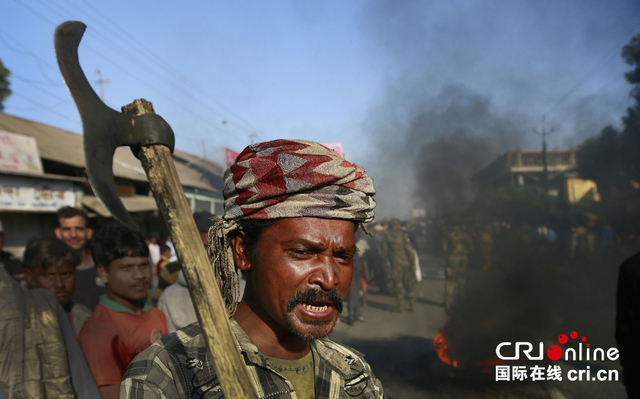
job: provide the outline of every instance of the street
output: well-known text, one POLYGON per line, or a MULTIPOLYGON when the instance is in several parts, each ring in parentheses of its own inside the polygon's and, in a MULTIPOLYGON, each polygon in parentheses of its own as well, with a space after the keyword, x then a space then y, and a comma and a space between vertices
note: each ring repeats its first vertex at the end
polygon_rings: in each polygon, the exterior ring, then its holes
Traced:
POLYGON ((444 259, 426 255, 420 259, 423 279, 419 286, 419 298, 414 312, 395 313, 395 297, 379 294, 375 288, 369 288, 367 306, 363 309, 364 321, 350 325, 343 321, 336 326, 331 338, 364 353, 376 376, 382 381, 387 397, 391 399, 435 398, 550 398, 559 399, 568 398, 625 398, 626 394, 622 382, 569 381, 566 377, 569 370, 589 368, 595 373, 598 369, 618 370, 620 381, 622 377, 619 362, 600 363, 592 362, 573 363, 560 361, 549 363, 561 365, 563 372, 563 381, 496 381, 494 366, 486 367, 483 373, 480 368, 459 370, 440 361, 433 344, 434 337, 444 328, 448 318, 443 308, 444 285, 444 259))

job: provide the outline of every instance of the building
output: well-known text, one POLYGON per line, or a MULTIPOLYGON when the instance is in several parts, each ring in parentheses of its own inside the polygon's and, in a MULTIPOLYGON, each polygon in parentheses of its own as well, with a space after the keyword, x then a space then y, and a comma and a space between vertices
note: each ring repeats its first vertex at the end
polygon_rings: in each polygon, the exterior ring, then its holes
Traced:
MULTIPOLYGON (((0 112, 0 140, 6 140, 0 148, 0 216, 6 232, 5 249, 21 257, 24 246, 30 238, 51 235, 56 224, 55 211, 65 205, 85 208, 95 225, 99 225, 112 216, 93 193, 86 175, 82 135, 47 125, 6 114, 0 112)), ((144 170, 129 148, 122 147, 116 150, 113 162, 113 169, 117 192, 124 205, 145 233, 166 231, 163 220, 159 216, 144 170)), ((222 166, 214 162, 177 150, 173 154, 179 177, 193 211, 204 210, 220 215, 222 211, 222 166)))
MULTIPOLYGON (((472 177, 472 184, 475 192, 509 186, 529 186, 544 187, 544 169, 543 154, 541 150, 527 150, 525 151, 509 151, 503 154, 472 177)), ((577 171, 576 150, 547 150, 547 172, 549 195, 553 197, 557 197, 567 204, 574 205, 584 201, 600 201, 595 182, 579 178, 577 171)))

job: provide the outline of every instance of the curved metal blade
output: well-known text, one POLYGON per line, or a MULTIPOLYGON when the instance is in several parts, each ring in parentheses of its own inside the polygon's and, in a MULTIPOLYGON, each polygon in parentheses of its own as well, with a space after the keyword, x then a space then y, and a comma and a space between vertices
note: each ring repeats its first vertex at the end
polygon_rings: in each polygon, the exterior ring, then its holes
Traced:
POLYGON ((115 149, 120 146, 167 145, 172 151, 174 146, 174 135, 169 125, 159 115, 151 114, 136 116, 125 115, 110 108, 102 102, 89 83, 79 63, 78 52, 79 44, 87 26, 79 21, 67 21, 56 28, 54 36, 55 47, 58 64, 66 84, 78 108, 83 125, 85 158, 88 177, 95 194, 116 220, 134 230, 139 230, 138 226, 125 208, 116 191, 112 166, 115 149))

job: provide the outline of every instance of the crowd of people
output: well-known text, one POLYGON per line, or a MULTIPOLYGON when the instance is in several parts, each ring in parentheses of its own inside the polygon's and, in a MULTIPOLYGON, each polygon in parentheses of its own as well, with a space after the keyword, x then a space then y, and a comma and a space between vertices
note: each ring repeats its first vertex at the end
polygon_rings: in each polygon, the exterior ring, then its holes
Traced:
POLYGON ((414 311, 417 295, 417 283, 421 281, 421 273, 418 248, 414 226, 404 225, 397 219, 393 219, 388 222, 377 223, 368 226, 372 231, 370 235, 360 232, 356 235, 358 252, 354 258, 354 275, 347 300, 349 306, 345 318, 348 323, 352 324, 357 321, 365 321, 362 312, 362 307, 367 305, 367 291, 368 287, 374 287, 379 294, 393 296, 396 300, 395 312, 414 311))
MULTIPOLYGON (((372 225, 374 203, 372 182, 356 164, 346 176, 344 160, 315 142, 277 141, 248 147, 237 159, 244 166, 232 170, 223 195, 231 200, 222 220, 202 211, 193 215, 204 246, 216 249, 211 263, 221 288, 233 332, 249 368, 264 392, 306 392, 304 398, 341 389, 358 397, 383 397, 382 386, 359 354, 326 338, 338 321, 344 300, 347 304, 345 320, 350 324, 364 320, 362 309, 367 303, 367 288, 371 286, 396 299, 395 312, 414 311, 421 274, 419 259, 423 251, 435 251, 446 260, 445 308, 449 309, 466 285, 464 275, 470 267, 484 274, 507 272, 518 263, 509 257, 509 248, 518 248, 517 257, 529 251, 543 257, 564 255, 568 261, 614 250, 622 243, 608 223, 588 221, 567 233, 548 226, 514 226, 499 222, 476 229, 453 223, 435 233, 423 222, 401 223, 398 219, 372 225), (308 156, 310 152, 324 155, 308 160, 336 173, 336 177, 309 180, 309 172, 297 161, 289 165, 287 159, 308 156), (275 170, 288 170, 287 185, 282 174, 265 173, 265 163, 275 170), (292 184, 291 172, 299 169, 299 184, 292 184), (328 377, 327 370, 341 370, 340 378, 328 377), (256 179, 275 179, 274 183, 257 185, 256 179), (250 196, 258 199, 248 205, 244 200, 250 196), (285 191, 274 197, 274 189, 285 191), (252 179, 242 179, 249 172, 252 179)), ((207 392, 221 392, 205 346, 185 278, 170 239, 153 232, 146 237, 114 222, 105 222, 94 232, 85 211, 66 206, 57 212, 57 225, 50 235, 28 241, 21 261, 2 250, 4 232, 0 221, 0 327, 0 394, 9 397, 182 397, 207 392)))
MULTIPOLYGON (((197 317, 182 270, 169 236, 163 239, 160 234, 152 233, 146 239, 140 234, 115 223, 107 223, 95 232, 86 213, 79 208, 65 207, 57 211, 57 225, 52 236, 33 239, 26 245, 22 262, 1 249, 4 239, 0 239, 0 264, 14 283, 27 292, 43 289, 52 292, 61 307, 81 349, 72 354, 76 361, 86 359, 87 370, 76 378, 70 370, 68 378, 98 390, 103 398, 119 398, 120 381, 133 358, 157 339, 197 321, 197 317)), ((348 305, 345 318, 349 324, 364 320, 361 308, 366 305, 368 287, 374 283, 383 293, 397 296, 397 312, 405 310, 404 299, 408 299, 408 310, 412 311, 416 300, 415 285, 417 281, 416 272, 419 268, 416 252, 398 220, 394 220, 387 224, 372 225, 376 234, 369 236, 360 230, 356 236, 358 251, 354 256, 354 275, 345 301, 348 305)), ((215 222, 212 214, 203 211, 193 214, 203 243, 206 248, 208 230, 215 222)), ((245 283, 242 273, 238 271, 242 291, 245 283)), ((0 220, 0 238, 4 235, 0 220)), ((64 330, 60 322, 58 328, 64 330)))
MULTIPOLYGON (((181 267, 170 239, 161 240, 160 235, 152 232, 146 240, 141 234, 114 223, 107 223, 94 233, 87 214, 83 210, 71 207, 63 207, 57 211, 57 225, 51 237, 34 238, 26 244, 22 262, 3 250, 4 231, 0 220, 0 264, 13 283, 29 293, 41 288, 53 293, 57 302, 62 308, 79 343, 93 378, 103 398, 119 397, 119 385, 127 367, 133 358, 157 339, 197 321, 197 317, 181 267)), ((196 212, 194 216, 203 244, 207 246, 207 233, 214 220, 209 212, 196 212)), ((84 377, 91 385, 91 381, 85 372, 84 377)))
MULTIPOLYGON (((57 212, 57 226, 49 237, 36 238, 26 244, 22 262, 3 250, 4 232, 0 224, 0 305, 5 311, 0 322, 0 397, 112 398, 135 397, 151 390, 156 394, 176 391, 172 397, 192 396, 181 389, 220 393, 220 387, 208 389, 205 384, 218 384, 217 379, 195 370, 188 382, 173 381, 171 387, 159 387, 150 382, 157 374, 155 366, 163 373, 177 365, 157 366, 162 356, 141 353, 161 338, 163 344, 152 349, 172 351, 172 345, 186 337, 200 337, 196 314, 181 266, 170 239, 153 233, 146 237, 115 222, 105 222, 94 232, 87 214, 81 209, 65 207, 57 212), (146 355, 151 363, 139 368, 134 360, 143 362, 146 355), (184 333, 173 338, 168 334, 181 329, 184 333), (204 379, 200 385, 190 383, 199 378, 204 379)), ((239 292, 232 296, 230 319, 241 350, 270 357, 268 370, 249 368, 262 381, 271 380, 262 390, 286 389, 304 392, 300 397, 313 397, 315 391, 325 395, 338 389, 355 390, 372 397, 383 397, 382 387, 362 357, 337 344, 322 341, 336 323, 351 282, 348 272, 352 263, 363 269, 355 248, 354 227, 373 218, 373 188, 370 180, 356 164, 347 169, 343 160, 325 148, 313 142, 276 141, 277 149, 286 148, 282 156, 305 147, 324 155, 318 159, 337 174, 348 172, 343 181, 358 180, 359 188, 346 187, 340 191, 340 200, 353 206, 321 219, 313 218, 319 208, 310 208, 307 216, 306 203, 283 197, 278 204, 278 215, 262 223, 251 223, 223 230, 233 232, 234 244, 220 254, 234 253, 233 258, 212 260, 217 277, 219 269, 228 270, 238 280, 239 292), (270 303, 281 299, 283 289, 296 289, 293 283, 305 288, 300 292, 286 291, 300 305, 284 320, 272 312, 270 303), (273 258, 267 274, 259 272, 269 253, 280 247, 285 237, 306 249, 285 251, 273 258), (341 265, 335 276, 307 254, 317 252, 341 265), (303 276, 281 265, 281 258, 289 258, 309 270, 310 274, 303 276), (286 370, 302 361, 316 367, 307 367, 304 380, 286 370), (340 379, 322 380, 324 374, 314 377, 319 366, 321 370, 335 369, 341 373, 340 379), (259 249, 264 259, 257 260, 248 254, 266 239, 280 243, 259 249), (276 341, 265 346, 265 337, 274 333, 276 341), (279 232, 266 235, 266 230, 279 232)), ((193 214, 204 246, 211 242, 210 229, 228 221, 214 218, 205 211, 193 214)), ((198 357, 207 352, 201 337, 193 348, 198 357)), ((266 157, 273 151, 262 153, 259 147, 250 151, 251 156, 266 157)), ((361 290, 355 289, 357 299, 348 299, 350 306, 360 302, 361 290)), ((365 254, 366 239, 360 234, 357 239, 365 254)), ((315 184, 319 187, 340 187, 330 182, 315 184)), ((366 278, 356 274, 354 280, 358 286, 366 278)), ((194 359, 189 358, 184 367, 191 370, 194 359)), ((355 317, 357 311, 350 308, 350 316, 355 317)), ((200 366, 211 360, 199 359, 200 366)), ((207 373, 214 373, 209 363, 207 373)), ((309 175, 303 170, 302 180, 309 175)))
MULTIPOLYGON (((3 301, 15 302, 18 289, 30 295, 41 295, 42 289, 50 291, 66 317, 57 317, 57 327, 64 342, 71 340, 63 335, 71 330, 78 343, 75 353, 66 355, 69 360, 66 378, 73 382, 75 391, 98 389, 103 398, 118 397, 122 378, 133 358, 157 339, 197 321, 196 314, 181 267, 170 239, 153 232, 146 238, 115 223, 107 223, 94 233, 86 213, 79 209, 64 206, 57 213, 57 226, 50 237, 35 238, 26 244, 22 262, 1 249, 5 237, 0 220, 0 263, 4 273, 12 276, 14 297, 3 295, 3 301)), ((623 243, 608 223, 596 223, 591 219, 565 233, 546 226, 532 227, 525 225, 515 228, 507 223, 495 223, 473 230, 454 222, 446 231, 427 240, 425 223, 403 223, 395 219, 388 222, 367 225, 375 233, 368 235, 366 229, 358 230, 356 237, 357 252, 353 258, 353 279, 345 300, 348 306, 343 319, 350 324, 364 320, 362 307, 367 305, 367 288, 373 286, 381 293, 396 297, 396 312, 413 311, 416 300, 416 286, 420 279, 419 252, 432 249, 428 242, 440 236, 438 247, 446 261, 445 309, 449 309, 465 282, 464 274, 470 266, 486 274, 496 270, 509 271, 501 263, 510 263, 499 246, 515 244, 522 250, 530 248, 539 254, 563 255, 568 261, 596 253, 612 251, 623 243)), ((208 232, 215 220, 209 212, 199 212, 194 215, 203 246, 207 246, 208 232)), ((243 291, 246 280, 238 269, 238 277, 243 291)), ((30 317, 27 308, 20 317, 30 317)), ((74 345, 68 345, 67 351, 73 351, 74 345)))
MULTIPOLYGON (((26 245, 22 262, 2 251, 2 270, 15 278, 4 281, 15 286, 13 290, 4 292, 2 304, 4 308, 9 306, 24 310, 14 316, 22 318, 36 317, 38 308, 42 312, 44 305, 35 305, 15 288, 38 297, 54 299, 66 317, 51 319, 47 325, 29 325, 13 337, 2 336, 3 343, 12 338, 19 342, 19 336, 32 337, 45 341, 64 333, 69 325, 74 337, 64 337, 63 342, 75 342, 75 345, 58 345, 56 349, 40 360, 41 364, 26 361, 27 373, 36 376, 41 368, 54 370, 56 378, 71 381, 73 390, 68 386, 61 392, 59 384, 49 384, 58 391, 50 392, 38 392, 42 384, 34 381, 32 385, 19 383, 22 379, 17 375, 7 387, 11 395, 15 389, 26 390, 27 396, 40 397, 74 397, 73 392, 85 392, 85 397, 119 398, 119 384, 129 363, 137 354, 168 332, 166 316, 148 301, 152 278, 150 247, 140 234, 114 223, 105 224, 94 234, 85 211, 66 206, 57 212, 58 225, 51 236, 33 239, 26 245), (58 363, 52 362, 52 357, 57 351, 58 363), (78 343, 81 350, 71 351, 78 343)), ((51 313, 58 314, 51 301, 48 305, 51 313)), ((17 346, 9 349, 18 351, 17 346)))

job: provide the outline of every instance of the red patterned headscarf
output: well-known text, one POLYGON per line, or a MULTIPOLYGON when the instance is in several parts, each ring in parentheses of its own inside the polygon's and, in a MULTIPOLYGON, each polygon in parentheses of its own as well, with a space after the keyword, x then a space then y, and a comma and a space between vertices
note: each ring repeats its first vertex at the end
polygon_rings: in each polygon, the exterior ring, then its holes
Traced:
POLYGON ((268 142, 250 145, 237 157, 236 161, 225 173, 224 195, 225 199, 225 212, 224 219, 229 220, 242 218, 259 219, 272 219, 288 217, 308 217, 335 218, 369 222, 373 220, 375 203, 372 197, 375 193, 372 180, 362 168, 343 159, 334 151, 312 141, 296 140, 276 140, 268 142))
POLYGON ((365 223, 373 221, 375 204, 373 181, 362 168, 345 160, 334 151, 315 142, 303 140, 276 140, 268 142, 253 144, 244 149, 225 173, 224 180, 225 215, 209 230, 209 251, 230 316, 235 310, 237 282, 231 281, 236 272, 228 234, 239 229, 238 219, 273 219, 295 217, 313 217, 342 219, 365 223))

